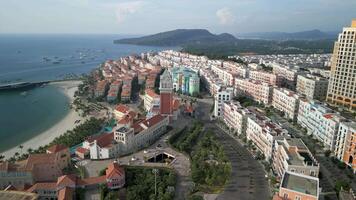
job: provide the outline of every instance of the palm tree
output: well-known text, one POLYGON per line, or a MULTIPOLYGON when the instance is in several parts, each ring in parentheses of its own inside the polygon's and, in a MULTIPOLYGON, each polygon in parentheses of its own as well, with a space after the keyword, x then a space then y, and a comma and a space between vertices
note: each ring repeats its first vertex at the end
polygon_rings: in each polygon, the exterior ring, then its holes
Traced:
POLYGON ((22 146, 24 145, 19 145, 20 152, 22 155, 22 151, 24 147, 22 146))
POLYGON ((14 156, 15 158, 19 156, 19 153, 17 152, 15 152, 14 156))
POLYGON ((33 149, 32 148, 28 148, 27 150, 28 154, 32 154, 33 153, 33 149))

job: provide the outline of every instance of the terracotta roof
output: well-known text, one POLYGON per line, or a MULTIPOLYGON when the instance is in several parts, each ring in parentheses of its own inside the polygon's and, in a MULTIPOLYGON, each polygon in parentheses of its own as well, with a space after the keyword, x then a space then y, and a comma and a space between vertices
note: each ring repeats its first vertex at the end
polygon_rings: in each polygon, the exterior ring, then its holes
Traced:
POLYGON ((71 186, 75 186, 77 181, 77 179, 76 175, 72 174, 73 175, 64 175, 58 178, 57 182, 57 186, 66 187, 71 186))
POLYGON ((165 119, 165 117, 161 115, 156 115, 151 118, 142 122, 141 123, 145 125, 147 127, 151 127, 158 123, 164 119, 165 119))
POLYGON ((111 163, 108 166, 107 170, 106 168, 106 178, 109 179, 110 179, 114 177, 120 176, 124 176, 125 174, 125 172, 123 168, 118 165, 120 164, 116 163, 111 163))
POLYGON ((89 152, 89 150, 85 148, 81 147, 79 147, 76 149, 76 153, 77 152, 84 154, 88 152, 89 152))
POLYGON ((160 96, 153 91, 155 90, 150 89, 146 89, 145 91, 146 95, 150 96, 152 98, 157 98, 160 96))
POLYGON ((57 145, 54 145, 48 148, 47 151, 50 153, 56 153, 61 151, 67 148, 65 145, 59 144, 55 144, 57 145))
POLYGON ((102 148, 106 147, 112 144, 112 143, 114 139, 114 133, 108 133, 110 134, 106 134, 102 137, 98 139, 97 140, 97 145, 102 148))
POLYGON ((185 112, 192 113, 194 110, 192 106, 188 105, 187 107, 186 105, 185 112))
POLYGON ((129 107, 125 105, 121 104, 118 105, 118 107, 117 105, 115 109, 120 112, 123 113, 127 113, 129 111, 129 107))
POLYGON ((99 140, 104 137, 106 137, 104 136, 110 133, 102 133, 104 134, 95 135, 87 137, 86 141, 89 143, 93 143, 95 139, 96 140, 99 140))
POLYGON ((81 186, 86 186, 99 184, 104 183, 106 183, 106 177, 105 175, 103 176, 95 177, 91 177, 83 179, 78 179, 78 185, 81 186))
POLYGON ((43 182, 41 183, 37 183, 33 185, 26 191, 28 192, 35 192, 37 190, 56 190, 57 186, 56 182, 43 182))
POLYGON ((39 164, 43 164, 54 163, 56 158, 56 155, 54 154, 30 154, 27 160, 25 168, 28 170, 32 170, 34 165, 39 164))
POLYGON ((58 200, 72 200, 73 198, 74 189, 67 187, 64 188, 60 190, 59 189, 58 196, 58 200))

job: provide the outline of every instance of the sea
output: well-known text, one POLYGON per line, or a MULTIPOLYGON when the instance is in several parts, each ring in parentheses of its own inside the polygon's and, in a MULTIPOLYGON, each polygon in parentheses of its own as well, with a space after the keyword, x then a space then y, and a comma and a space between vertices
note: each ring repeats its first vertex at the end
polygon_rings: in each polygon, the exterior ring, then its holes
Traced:
MULTIPOLYGON (((90 35, 68 34, 0 34, 0 85, 9 83, 20 82, 52 80, 58 80, 77 76, 88 73, 94 69, 100 66, 100 64, 109 59, 117 59, 124 56, 146 52, 153 52, 171 48, 115 44, 112 42, 116 39, 131 37, 124 35, 90 35)), ((48 84, 47 86, 34 88, 27 91, 10 91, 8 92, 0 91, 0 153, 18 145, 48 129, 62 119, 69 111, 69 100, 59 88, 48 84)))

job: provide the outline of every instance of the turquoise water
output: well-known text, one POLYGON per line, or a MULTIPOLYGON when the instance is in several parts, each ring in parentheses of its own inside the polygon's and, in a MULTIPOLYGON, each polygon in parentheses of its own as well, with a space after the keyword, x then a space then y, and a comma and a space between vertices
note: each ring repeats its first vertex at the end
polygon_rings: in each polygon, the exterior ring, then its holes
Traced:
POLYGON ((0 131, 1 138, 0 143, 0 152, 22 143, 51 127, 56 122, 61 120, 69 111, 69 99, 62 93, 60 89, 54 86, 49 85, 42 88, 37 88, 27 91, 25 95, 22 91, 0 92, 0 131))
MULTIPOLYGON (((74 74, 78 75, 89 72, 108 59, 115 59, 132 54, 137 53, 162 50, 165 48, 128 45, 121 45, 113 44, 113 40, 122 38, 124 36, 114 35, 46 35, 40 34, 18 35, 0 34, 0 84, 11 82, 51 80, 62 79, 70 74, 74 74)), ((1 152, 18 145, 51 127, 63 118, 68 112, 68 98, 53 86, 45 86, 47 87, 29 90, 27 96, 22 96, 19 91, 15 92, 6 92, 0 91, 0 152, 1 152)))

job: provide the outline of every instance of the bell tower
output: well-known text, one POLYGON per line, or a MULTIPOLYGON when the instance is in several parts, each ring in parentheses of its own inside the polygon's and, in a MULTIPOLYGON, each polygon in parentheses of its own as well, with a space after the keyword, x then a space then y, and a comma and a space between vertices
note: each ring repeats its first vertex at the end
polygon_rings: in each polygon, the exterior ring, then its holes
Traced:
POLYGON ((164 116, 168 116, 172 115, 173 111, 173 84, 172 77, 167 68, 162 75, 160 77, 160 88, 159 86, 160 94, 160 114, 164 116))

